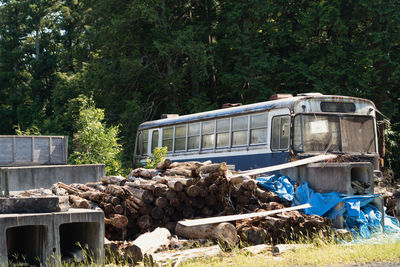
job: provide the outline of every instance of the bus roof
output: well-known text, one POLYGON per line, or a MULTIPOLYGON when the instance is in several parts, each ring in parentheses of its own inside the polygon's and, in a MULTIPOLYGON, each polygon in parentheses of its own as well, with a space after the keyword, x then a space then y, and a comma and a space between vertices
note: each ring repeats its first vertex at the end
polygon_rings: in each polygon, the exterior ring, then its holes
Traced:
POLYGON ((268 101, 234 107, 214 110, 210 111, 191 114, 179 116, 171 118, 162 119, 145 122, 138 126, 138 130, 161 127, 165 126, 197 121, 220 118, 235 115, 245 114, 250 113, 282 108, 287 108, 292 110, 297 102, 303 100, 311 99, 330 100, 334 99, 338 101, 342 100, 350 100, 362 102, 369 102, 373 105, 371 101, 364 99, 354 97, 344 96, 320 95, 309 95, 305 96, 298 96, 282 99, 268 101))

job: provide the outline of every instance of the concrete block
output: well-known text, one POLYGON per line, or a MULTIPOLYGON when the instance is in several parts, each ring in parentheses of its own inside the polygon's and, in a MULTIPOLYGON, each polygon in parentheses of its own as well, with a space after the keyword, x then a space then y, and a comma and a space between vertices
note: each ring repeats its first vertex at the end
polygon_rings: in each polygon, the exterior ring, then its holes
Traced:
POLYGON ((49 188, 54 184, 60 181, 66 184, 76 183, 97 182, 101 177, 105 176, 105 164, 89 164, 87 165, 60 165, 38 166, 11 167, 7 168, 0 168, 0 188, 4 191, 19 191, 42 188, 49 188))
POLYGON ((373 169, 373 165, 368 162, 344 162, 342 163, 314 163, 306 165, 306 171, 303 177, 300 177, 301 181, 307 182, 311 188, 317 192, 325 193, 334 191, 345 194, 354 195, 356 192, 352 185, 353 180, 369 184, 369 187, 365 189, 365 194, 371 194, 374 192, 373 169))
POLYGON ((0 197, 0 214, 21 213, 45 213, 52 212, 67 211, 69 208, 69 196, 39 196, 37 197, 6 197, 0 197))
POLYGON ((92 258, 95 264, 104 265, 104 213, 100 210, 71 209, 66 212, 31 214, 4 214, 0 215, 0 266, 8 267, 9 258, 21 254, 25 256, 24 262, 35 265, 43 264, 56 265, 60 263, 60 259, 65 259, 69 252, 76 247, 77 241, 83 248, 87 247, 92 254, 92 258))

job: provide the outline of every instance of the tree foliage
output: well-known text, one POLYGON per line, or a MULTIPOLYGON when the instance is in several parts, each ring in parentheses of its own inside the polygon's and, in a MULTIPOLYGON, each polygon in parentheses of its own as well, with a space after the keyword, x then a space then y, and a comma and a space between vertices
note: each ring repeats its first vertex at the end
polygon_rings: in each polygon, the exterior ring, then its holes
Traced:
POLYGON ((0 130, 3 135, 13 133, 13 125, 19 125, 23 130, 36 125, 43 134, 61 134, 73 136, 75 126, 69 101, 81 94, 92 95, 97 106, 106 112, 103 124, 119 125, 124 166, 132 161, 137 126, 145 120, 156 119, 163 113, 175 113, 184 114, 215 109, 227 102, 251 103, 265 100, 276 93, 320 92, 326 94, 358 96, 372 100, 380 111, 392 120, 393 139, 398 143, 399 127, 395 123, 400 120, 400 23, 400 2, 395 0, 366 1, 322 0, 307 1, 213 0, 136 0, 132 1, 94 0, 0 0, 0 130))
POLYGON ((75 126, 76 132, 73 139, 74 147, 74 152, 70 155, 69 159, 72 163, 81 164, 86 164, 105 163, 107 174, 114 174, 120 172, 121 164, 119 156, 122 147, 118 143, 118 126, 107 127, 103 124, 104 116, 104 112, 102 109, 96 108, 92 99, 80 94, 77 98, 70 100, 70 106, 79 106, 79 113, 76 117, 75 126))

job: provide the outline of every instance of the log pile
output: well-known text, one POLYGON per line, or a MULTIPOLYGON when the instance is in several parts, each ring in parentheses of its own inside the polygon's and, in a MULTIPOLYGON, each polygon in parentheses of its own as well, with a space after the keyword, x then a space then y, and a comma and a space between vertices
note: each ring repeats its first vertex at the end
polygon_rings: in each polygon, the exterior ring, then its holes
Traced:
POLYGON ((149 169, 139 168, 132 171, 128 180, 120 176, 111 176, 103 177, 99 183, 74 184, 68 185, 61 183, 53 184, 52 191, 58 195, 68 194, 71 206, 75 208, 92 208, 99 207, 105 212, 106 237, 111 240, 119 240, 132 239, 138 235, 153 230, 158 227, 165 227, 174 233, 177 220, 233 214, 252 211, 263 202, 267 202, 276 197, 272 194, 257 190, 254 180, 247 180, 234 184, 230 182, 227 176, 227 167, 225 163, 195 162, 173 163, 167 159, 158 165, 158 169, 149 169))
MULTIPOLYGON (((314 215, 308 215, 301 213, 298 211, 289 211, 283 213, 277 214, 262 218, 260 217, 237 221, 236 228, 241 240, 249 244, 263 244, 265 243, 278 244, 287 242, 288 240, 295 241, 303 240, 308 237, 312 238, 312 235, 317 234, 320 236, 327 236, 331 233, 330 229, 332 225, 330 219, 314 215)), ((271 202, 269 204, 269 210, 274 210, 278 208, 285 208, 281 203, 271 202)))
MULTIPOLYGON (((195 162, 172 163, 167 159, 158 165, 156 169, 149 169, 139 168, 132 171, 127 179, 120 176, 109 176, 101 178, 101 181, 96 183, 76 184, 67 185, 60 183, 53 185, 52 192, 58 195, 68 194, 72 208, 101 208, 105 214, 105 222, 106 238, 110 240, 132 240, 141 234, 152 231, 158 227, 165 227, 174 235, 177 221, 202 217, 209 217, 253 212, 259 209, 273 209, 279 197, 273 193, 258 188, 255 181, 245 176, 232 175, 225 163, 195 162)), ((285 223, 290 224, 291 220, 284 219, 285 223)), ((281 208, 281 203, 274 208, 281 208)))

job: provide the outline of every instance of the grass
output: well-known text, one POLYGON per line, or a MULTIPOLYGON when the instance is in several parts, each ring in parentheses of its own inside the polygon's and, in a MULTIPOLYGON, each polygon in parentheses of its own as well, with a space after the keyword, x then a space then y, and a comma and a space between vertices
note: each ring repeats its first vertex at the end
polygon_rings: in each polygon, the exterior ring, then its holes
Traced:
POLYGON ((300 266, 327 266, 360 265, 373 262, 395 262, 400 263, 400 240, 394 243, 378 244, 344 245, 330 244, 315 244, 310 248, 302 248, 295 251, 290 251, 278 256, 273 256, 271 252, 255 255, 246 254, 237 250, 219 257, 215 257, 210 259, 199 259, 186 262, 180 265, 188 267, 193 266, 205 266, 209 267, 214 266, 300 266))

